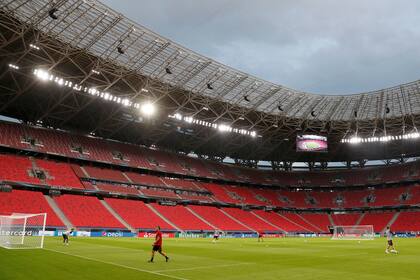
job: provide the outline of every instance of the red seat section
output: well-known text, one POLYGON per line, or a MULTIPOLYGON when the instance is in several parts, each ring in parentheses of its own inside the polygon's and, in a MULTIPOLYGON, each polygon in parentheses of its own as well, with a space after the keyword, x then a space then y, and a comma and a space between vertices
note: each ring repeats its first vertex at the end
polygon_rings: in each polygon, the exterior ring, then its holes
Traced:
POLYGON ((27 157, 23 157, 8 155, 0 155, 0 181, 11 181, 28 183, 35 184, 41 184, 41 181, 37 178, 30 176, 30 172, 33 168, 31 161, 27 157))
POLYGON ((175 194, 174 190, 170 189, 157 188, 149 187, 151 188, 142 187, 139 189, 139 193, 150 197, 156 197, 167 198, 180 199, 180 197, 176 194, 175 194))
POLYGON ((237 208, 224 208, 223 210, 231 216, 235 218, 237 220, 246 225, 252 229, 259 231, 278 231, 278 228, 277 228, 273 226, 261 219, 256 216, 251 212, 242 210, 237 208))
POLYGON ((237 193, 227 191, 223 186, 214 184, 212 183, 206 183, 202 185, 210 192, 214 194, 216 200, 227 203, 240 204, 242 204, 243 200, 244 199, 236 194, 237 193))
POLYGON ((395 232, 413 231, 417 232, 420 228, 420 212, 401 212, 396 220, 393 224, 391 230, 395 232))
POLYGON ((328 232, 329 230, 329 228, 327 227, 331 226, 331 223, 328 217, 328 214, 320 214, 316 213, 312 214, 306 213, 304 214, 300 214, 300 216, 309 222, 314 225, 318 228, 321 229, 321 232, 328 232))
POLYGON ((118 184, 112 184, 100 183, 96 183, 96 189, 107 192, 111 193, 120 194, 126 194, 137 195, 140 193, 139 192, 136 187, 128 185, 118 184))
POLYGON ((165 186, 165 185, 159 177, 150 175, 134 173, 132 172, 127 172, 125 173, 133 183, 145 185, 150 186, 165 186))
POLYGON ((344 225, 342 226, 356 225, 357 222, 360 217, 360 214, 356 213, 357 214, 335 214, 331 215, 335 225, 344 225))
POLYGON ((128 182, 127 178, 124 176, 122 172, 118 170, 106 169, 97 168, 95 167, 85 166, 84 169, 91 179, 92 178, 107 180, 121 182, 128 182))
POLYGON ((174 230, 174 228, 165 221, 154 212, 142 201, 130 200, 117 199, 111 198, 106 198, 105 200, 126 222, 134 228, 138 229, 149 230, 155 229, 158 225, 164 230, 174 230))
POLYGON ((221 230, 238 231, 249 231, 249 229, 243 226, 230 218, 217 208, 208 206, 196 206, 192 205, 188 207, 203 218, 217 228, 221 230))
POLYGON ((291 213, 282 213, 281 215, 287 219, 299 225, 303 228, 306 229, 311 232, 319 232, 319 229, 314 226, 308 222, 301 218, 299 214, 291 213))
POLYGON ((259 216, 263 218, 269 222, 286 231, 287 232, 308 232, 310 231, 297 224, 292 222, 281 215, 277 213, 273 212, 266 212, 262 210, 255 210, 254 212, 259 216))
POLYGON ((193 214, 186 207, 182 206, 164 206, 156 204, 152 204, 153 207, 166 218, 176 225, 178 227, 183 230, 213 230, 213 228, 193 214))
POLYGON ((359 224, 360 225, 373 225, 375 233, 376 232, 380 232, 385 229, 386 226, 390 221, 394 215, 394 213, 365 213, 364 217, 362 219, 359 224))
MULTIPOLYGON (((154 149, 87 136, 70 134, 66 132, 14 123, 0 122, 0 145, 39 152, 86 160, 102 162, 158 171, 211 178, 225 179, 230 182, 251 182, 262 185, 291 186, 299 187, 310 186, 363 185, 415 180, 420 179, 419 162, 414 162, 393 166, 322 172, 294 172, 259 170, 228 165, 185 156, 154 149)), ((389 197, 385 193, 378 192, 377 200, 372 202, 373 206, 393 203, 394 197, 389 197)), ((319 196, 313 195, 319 205, 330 205, 331 203, 328 196, 319 196)), ((301 197, 293 203, 307 208, 312 206, 301 202, 301 197)), ((256 203, 252 197, 245 196, 244 200, 256 203)), ((364 202, 356 200, 357 205, 364 202)), ((114 175, 110 177, 115 179, 114 175)))
POLYGON ((60 208, 71 222, 71 223, 77 227, 81 227, 92 228, 96 227, 105 228, 124 228, 124 226, 107 210, 96 197, 73 195, 69 195, 65 194, 58 197, 54 198, 60 208))
POLYGON ((79 179, 74 172, 70 165, 63 163, 58 163, 50 161, 36 159, 36 166, 47 173, 48 173, 46 178, 46 184, 53 186, 60 186, 80 189, 84 188, 79 179))
POLYGON ((46 225, 49 226, 60 227, 64 227, 63 223, 55 213, 48 203, 44 196, 41 192, 21 190, 14 190, 9 193, 4 192, 0 192, 0 215, 9 215, 13 213, 21 213, 30 214, 47 213, 47 218, 46 225))

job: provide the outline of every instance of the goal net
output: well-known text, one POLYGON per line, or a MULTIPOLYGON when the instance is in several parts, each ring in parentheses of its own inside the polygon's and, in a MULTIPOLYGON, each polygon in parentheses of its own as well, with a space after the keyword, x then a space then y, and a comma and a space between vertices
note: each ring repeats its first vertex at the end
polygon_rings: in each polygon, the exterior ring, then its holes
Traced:
POLYGON ((0 246, 9 249, 24 249, 43 248, 45 227, 47 214, 46 213, 34 214, 25 214, 15 213, 8 216, 0 216, 0 246))
POLYGON ((333 234, 332 239, 337 240, 373 240, 374 238, 374 234, 373 225, 360 225, 356 226, 334 226, 334 230, 333 234))

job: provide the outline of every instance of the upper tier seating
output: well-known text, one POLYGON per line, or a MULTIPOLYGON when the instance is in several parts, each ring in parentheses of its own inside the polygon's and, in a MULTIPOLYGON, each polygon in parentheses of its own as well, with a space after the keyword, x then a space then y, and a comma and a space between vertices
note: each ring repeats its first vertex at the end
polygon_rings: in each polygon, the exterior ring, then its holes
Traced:
POLYGON ((46 180, 46 184, 51 185, 49 186, 66 187, 80 189, 84 188, 79 179, 74 172, 70 165, 63 163, 58 163, 50 161, 37 159, 35 162, 37 167, 42 170, 48 173, 47 179, 46 180))
MULTIPOLYGON (((285 186, 320 186, 380 184, 384 182, 396 182, 404 180, 420 179, 420 170, 418 161, 401 165, 376 168, 370 168, 322 172, 291 172, 259 170, 236 167, 230 165, 203 160, 146 148, 92 137, 71 134, 64 132, 12 123, 0 122, 0 145, 19 149, 23 149, 63 156, 140 168, 180 174, 221 179, 240 182, 250 182, 263 185, 265 184, 285 186)), ((327 197, 314 197, 319 203, 327 205, 331 204, 327 197)), ((302 205, 302 201, 297 201, 295 205, 302 205)), ((114 179, 121 176, 110 175, 114 179)), ((248 197, 244 200, 254 199, 248 197)), ((359 200, 356 204, 362 204, 359 200)), ((382 199, 378 198, 379 204, 382 199)))
POLYGON ((60 227, 64 227, 63 223, 55 213, 49 205, 43 194, 40 192, 21 190, 14 190, 9 193, 4 192, 0 192, 0 215, 10 215, 14 213, 36 214, 41 213, 47 213, 47 218, 46 225, 49 226, 60 227))
POLYGON ((111 193, 120 194, 124 194, 139 195, 139 193, 138 189, 134 186, 119 184, 113 184, 99 183, 93 184, 89 182, 85 182, 83 183, 87 190, 88 189, 94 189, 111 193))
POLYGON ((69 195, 65 194, 58 197, 54 198, 60 208, 64 213, 73 225, 77 227, 81 227, 92 228, 96 227, 105 228, 125 228, 101 203, 96 197, 86 196, 73 195, 69 195))
POLYGON ((164 206, 156 204, 151 204, 155 209, 179 228, 183 230, 214 230, 214 228, 210 226, 206 223, 201 220, 196 216, 192 214, 190 210, 184 206, 164 206))
POLYGON ((174 228, 166 222, 148 207, 147 207, 145 203, 141 201, 110 198, 106 198, 105 201, 130 225, 134 228, 139 229, 147 230, 151 230, 155 229, 158 225, 164 230, 174 230, 174 228))
POLYGON ((91 178, 107 180, 119 182, 129 182, 122 172, 117 170, 107 169, 96 168, 96 167, 85 166, 84 169, 89 176, 91 178))
POLYGON ((133 183, 138 184, 150 186, 165 186, 165 185, 161 179, 160 178, 160 177, 150 175, 134 173, 132 172, 127 172, 125 173, 128 177, 133 183))
POLYGON ((41 184, 42 182, 37 178, 29 176, 30 172, 33 168, 31 161, 26 157, 15 156, 9 155, 0 155, 0 181, 11 181, 28 183, 35 184, 41 184))

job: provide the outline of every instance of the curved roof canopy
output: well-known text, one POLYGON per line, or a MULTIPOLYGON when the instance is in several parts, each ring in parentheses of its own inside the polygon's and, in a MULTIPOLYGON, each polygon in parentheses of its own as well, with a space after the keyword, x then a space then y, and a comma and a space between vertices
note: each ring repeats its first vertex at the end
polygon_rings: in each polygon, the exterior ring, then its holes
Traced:
POLYGON ((413 82, 375 91, 349 95, 330 96, 314 94, 295 90, 282 85, 278 85, 237 70, 194 52, 149 30, 118 13, 96 0, 81 0, 59 1, 55 4, 45 0, 28 1, 22 0, 7 1, 6 7, 14 11, 21 20, 34 26, 41 31, 76 47, 87 51, 102 59, 111 60, 132 70, 195 93, 254 110, 266 113, 301 119, 314 119, 324 121, 335 121, 370 120, 420 114, 420 81, 413 82), (50 17, 46 16, 53 8, 58 9, 54 12, 58 19, 52 22, 50 17), (124 55, 114 51, 117 47, 124 55), (170 71, 171 75, 165 75, 166 71, 170 71))

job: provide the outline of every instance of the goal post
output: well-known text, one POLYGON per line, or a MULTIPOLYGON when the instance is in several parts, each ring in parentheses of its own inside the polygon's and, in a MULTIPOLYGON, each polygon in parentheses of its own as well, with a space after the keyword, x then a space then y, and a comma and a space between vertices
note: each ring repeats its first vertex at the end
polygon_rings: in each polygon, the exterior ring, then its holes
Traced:
POLYGON ((364 225, 344 226, 339 225, 332 227, 335 229, 334 230, 332 238, 334 240, 373 240, 375 236, 373 225, 364 225))
POLYGON ((45 229, 47 213, 31 214, 14 213, 11 215, 0 215, 0 246, 9 249, 26 249, 43 248, 44 242, 45 229))

